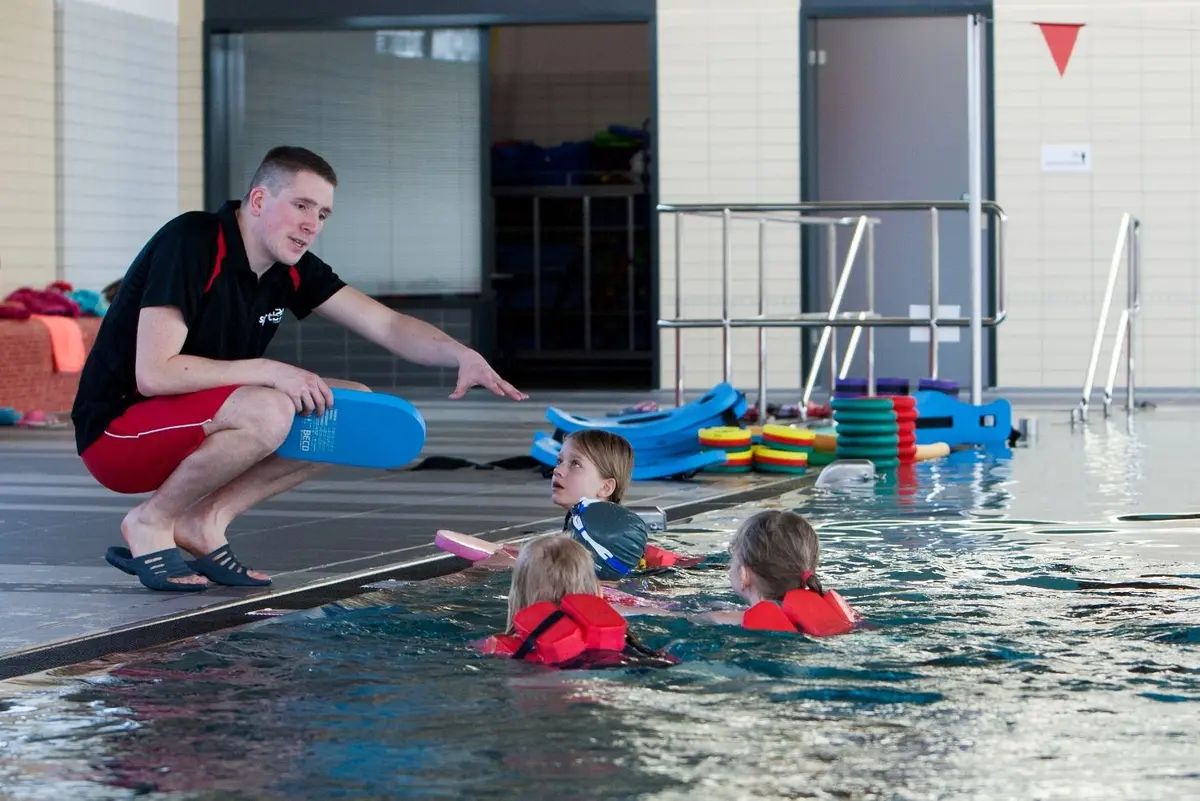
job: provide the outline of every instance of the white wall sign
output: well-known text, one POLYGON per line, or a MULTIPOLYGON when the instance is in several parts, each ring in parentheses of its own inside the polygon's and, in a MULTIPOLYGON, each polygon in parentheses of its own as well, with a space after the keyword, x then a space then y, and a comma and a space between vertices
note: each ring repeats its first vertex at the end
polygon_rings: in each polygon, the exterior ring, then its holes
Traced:
MULTIPOLYGON (((938 343, 961 341, 961 329, 957 327, 938 327, 938 343)), ((931 340, 928 326, 909 328, 909 343, 927 343, 931 340)), ((928 320, 930 304, 910 304, 909 317, 928 320)), ((957 305, 945 305, 939 304, 939 317, 946 318, 961 317, 961 307, 957 305)))
POLYGON ((1042 171, 1047 172, 1090 172, 1092 168, 1092 156, 1090 144, 1043 144, 1041 155, 1042 171))

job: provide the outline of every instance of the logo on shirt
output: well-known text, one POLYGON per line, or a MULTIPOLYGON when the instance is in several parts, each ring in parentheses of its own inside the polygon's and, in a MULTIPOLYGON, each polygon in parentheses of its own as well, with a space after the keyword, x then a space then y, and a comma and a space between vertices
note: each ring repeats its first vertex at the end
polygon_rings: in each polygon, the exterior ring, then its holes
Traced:
POLYGON ((268 323, 279 325, 282 322, 284 310, 283 308, 278 308, 273 311, 260 316, 258 321, 259 321, 260 326, 264 326, 268 323))

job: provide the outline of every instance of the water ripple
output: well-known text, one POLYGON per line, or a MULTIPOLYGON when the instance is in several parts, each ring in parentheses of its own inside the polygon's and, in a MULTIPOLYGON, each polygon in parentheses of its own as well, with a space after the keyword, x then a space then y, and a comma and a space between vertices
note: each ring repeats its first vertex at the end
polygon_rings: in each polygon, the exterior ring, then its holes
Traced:
POLYGON ((151 652, 93 675, 10 685, 0 705, 0 784, 13 799, 52 798, 631 798, 658 799, 762 797, 948 799, 1189 797, 1197 794, 1194 745, 1200 737, 1200 574, 1180 554, 1196 533, 1189 513, 1158 515, 1129 505, 1166 497, 1161 484, 1139 483, 1130 471, 1166 476, 1141 443, 1118 431, 1106 449, 1102 432, 1052 451, 1018 453, 1011 462, 970 454, 919 468, 915 486, 882 485, 824 492, 810 490, 694 519, 667 532, 666 545, 709 556, 699 570, 671 571, 625 583, 627 591, 670 598, 684 612, 736 606, 726 580, 726 546, 737 523, 763 506, 798 509, 816 521, 822 537, 822 578, 866 615, 867 624, 853 635, 822 640, 708 625, 683 617, 637 619, 640 638, 685 660, 668 671, 556 672, 473 654, 470 642, 503 624, 507 575, 469 573, 394 588, 151 652), (1084 452, 1097 462, 1081 473, 1063 465, 1084 452))

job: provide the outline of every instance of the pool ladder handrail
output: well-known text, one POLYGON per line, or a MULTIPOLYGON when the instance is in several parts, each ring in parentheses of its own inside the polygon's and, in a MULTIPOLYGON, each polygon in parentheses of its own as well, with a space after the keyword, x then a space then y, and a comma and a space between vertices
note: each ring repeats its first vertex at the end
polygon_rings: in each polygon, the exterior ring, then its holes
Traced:
MULTIPOLYGON (((930 378, 938 377, 938 327, 971 327, 973 317, 939 318, 940 248, 939 211, 969 211, 969 201, 954 201, 876 201, 854 202, 832 201, 791 204, 658 204, 658 213, 674 215, 674 318, 659 318, 658 329, 675 329, 675 406, 683 404, 682 328, 722 328, 723 337, 723 379, 732 383, 731 328, 758 328, 758 409, 766 411, 766 328, 822 328, 822 335, 804 387, 799 409, 802 419, 806 417, 807 409, 826 349, 830 345, 828 396, 834 396, 837 380, 846 376, 863 328, 867 328, 867 395, 875 395, 874 356, 874 327, 912 328, 924 324, 930 328, 930 378), (874 229, 881 221, 865 214, 880 211, 925 211, 931 215, 930 304, 929 318, 881 316, 874 309, 874 229), (799 225, 821 225, 827 229, 827 265, 829 286, 837 286, 827 311, 773 316, 765 314, 765 223, 781 222, 799 225), (720 318, 683 318, 682 313, 682 218, 686 216, 722 217, 722 314, 720 318), (758 314, 752 317, 730 318, 729 305, 732 253, 730 228, 734 217, 758 221, 758 314), (864 235, 867 241, 867 309, 844 313, 839 306, 864 235), (837 269, 837 228, 854 226, 854 235, 839 275, 837 269), (836 328, 854 328, 840 372, 837 365, 836 328), (804 216, 810 213, 840 213, 857 213, 857 217, 804 216)), ((1007 215, 995 200, 981 202, 983 212, 997 218, 993 230, 996 263, 993 291, 996 314, 980 318, 981 327, 994 328, 1007 318, 1005 250, 1007 215)))
POLYGON ((1126 392, 1125 407, 1128 415, 1136 411, 1135 384, 1135 346, 1136 320, 1140 313, 1141 285, 1141 262, 1140 255, 1141 221, 1126 212, 1122 217, 1110 265, 1105 292, 1079 405, 1070 413, 1072 424, 1086 421, 1102 344, 1119 272, 1124 258, 1127 269, 1126 305, 1119 318, 1103 396, 1103 409, 1105 418, 1110 416, 1113 393, 1122 345, 1126 347, 1126 392))

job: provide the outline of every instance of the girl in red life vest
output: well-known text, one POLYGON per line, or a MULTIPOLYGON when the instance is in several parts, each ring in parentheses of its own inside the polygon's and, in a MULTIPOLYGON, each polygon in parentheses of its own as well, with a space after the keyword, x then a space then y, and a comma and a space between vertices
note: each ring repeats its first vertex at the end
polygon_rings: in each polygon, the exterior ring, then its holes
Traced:
MULTIPOLYGON (((697 616, 689 616, 701 621, 744 626, 749 629, 782 631, 817 636, 828 636, 850 632, 860 617, 837 592, 824 589, 815 572, 819 559, 819 540, 812 526, 800 515, 790 511, 769 510, 758 513, 744 521, 730 544, 729 580, 733 590, 751 605, 745 610, 707 612, 697 616)), ((675 615, 671 611, 652 609, 622 610, 627 615, 675 615)))
POLYGON ((507 623, 504 634, 490 636, 477 645, 481 653, 508 656, 563 668, 596 668, 635 665, 665 667, 678 662, 675 658, 651 650, 642 644, 628 631, 621 615, 604 599, 591 554, 581 543, 564 534, 549 534, 532 539, 523 546, 514 566, 508 601, 507 623))
POLYGON ((816 636, 844 633, 852 629, 859 616, 837 592, 824 589, 815 572, 819 562, 820 544, 816 532, 805 518, 793 511, 767 510, 756 514, 744 521, 729 546, 730 556, 729 578, 732 588, 752 606, 744 612, 714 613, 714 617, 724 622, 738 623, 753 629, 792 630, 816 636))
POLYGON ((515 634, 514 617, 521 610, 543 600, 558 604, 567 594, 582 594, 601 595, 601 586, 596 576, 591 555, 585 547, 571 538, 560 534, 548 534, 531 539, 520 550, 514 566, 508 599, 506 634, 515 634))

